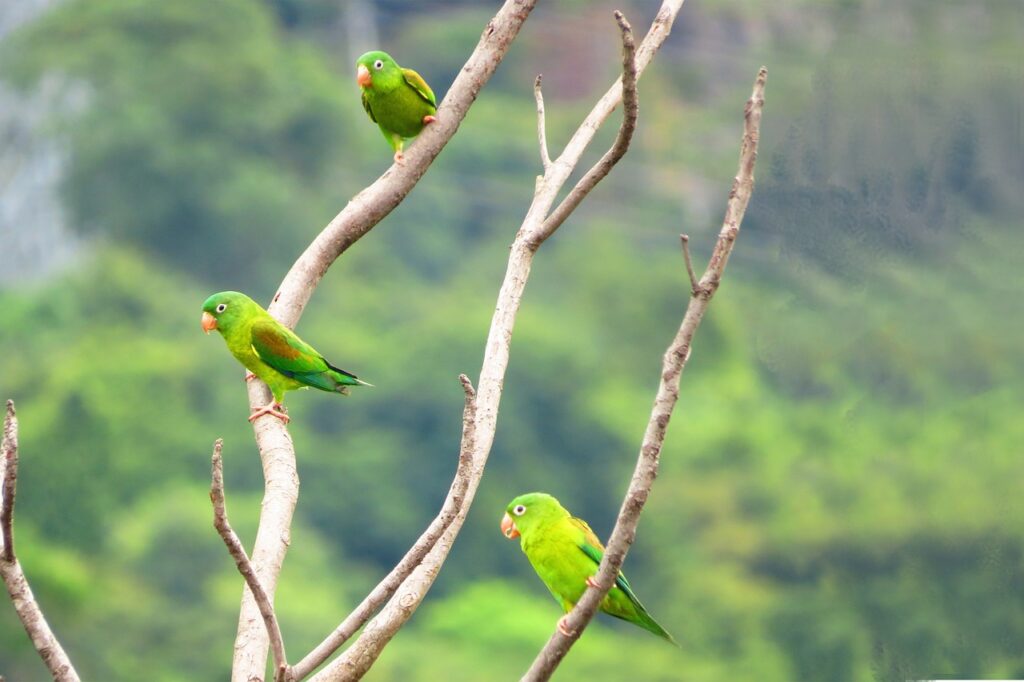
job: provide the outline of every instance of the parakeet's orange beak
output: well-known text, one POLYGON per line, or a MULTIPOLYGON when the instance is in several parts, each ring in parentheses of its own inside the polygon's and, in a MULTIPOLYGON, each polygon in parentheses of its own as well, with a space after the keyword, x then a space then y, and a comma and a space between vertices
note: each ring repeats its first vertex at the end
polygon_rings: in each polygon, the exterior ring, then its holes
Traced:
POLYGON ((364 64, 359 64, 357 71, 357 83, 362 87, 371 87, 372 83, 372 80, 370 72, 364 64))
POLYGON ((500 527, 503 535, 509 539, 514 539, 520 536, 520 534, 512 518, 506 512, 501 521, 500 527))
POLYGON ((213 330, 217 328, 217 321, 215 317, 208 312, 203 311, 201 322, 201 326, 205 333, 209 334, 213 330))

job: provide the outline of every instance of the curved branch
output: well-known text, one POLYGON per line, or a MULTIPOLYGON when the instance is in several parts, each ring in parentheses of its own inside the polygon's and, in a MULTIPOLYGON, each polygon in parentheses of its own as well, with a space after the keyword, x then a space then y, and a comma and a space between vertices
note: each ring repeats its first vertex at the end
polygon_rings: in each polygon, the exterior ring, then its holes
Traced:
POLYGON ((79 682, 80 679, 69 658, 52 631, 35 599, 26 577, 16 556, 13 537, 13 517, 15 504, 18 461, 18 425, 13 401, 7 400, 0 456, 3 460, 2 502, 0 500, 0 524, 2 528, 3 546, 0 555, 0 574, 19 619, 30 638, 34 647, 56 682, 79 682))
POLYGON ((633 476, 595 579, 597 587, 588 587, 580 600, 568 615, 566 625, 572 635, 565 635, 556 630, 538 655, 522 680, 532 682, 547 680, 589 623, 614 581, 633 541, 640 516, 657 473, 662 446, 671 415, 678 398, 680 377, 690 354, 692 339, 717 288, 737 236, 741 221, 753 190, 754 173, 767 70, 762 66, 755 82, 752 95, 746 106, 744 130, 738 174, 735 179, 713 255, 701 280, 698 293, 692 297, 679 329, 663 358, 662 375, 633 476))
POLYGON ((406 154, 403 163, 394 165, 372 184, 355 196, 315 239, 295 263, 283 281, 268 311, 289 327, 294 326, 320 280, 332 263, 346 250, 391 212, 413 188, 458 129, 469 109, 502 60, 538 0, 507 0, 486 26, 476 47, 450 87, 437 111, 437 121, 424 129, 406 154))
MULTIPOLYGON (((402 584, 378 615, 369 622, 354 643, 340 656, 312 678, 316 682, 360 679, 373 664, 389 641, 416 610, 435 580, 465 520, 480 482, 493 443, 505 372, 507 368, 514 324, 531 268, 533 256, 546 238, 558 228, 556 224, 548 234, 541 233, 544 222, 560 190, 599 128, 622 98, 621 84, 616 84, 602 98, 586 118, 562 154, 538 180, 532 203, 512 245, 506 272, 499 294, 488 337, 478 387, 472 471, 464 502, 455 519, 422 561, 402 584)), ((634 61, 637 73, 641 73, 667 36, 683 0, 665 0, 634 61)))
POLYGON ((538 141, 543 170, 546 172, 551 165, 551 161, 546 136, 546 125, 543 95, 541 86, 542 82, 542 74, 538 74, 535 80, 534 87, 537 115, 538 141))
POLYGON ((296 680, 302 680, 325 661, 357 631, 396 591, 434 546, 453 521, 462 505, 469 478, 473 447, 475 442, 476 392, 469 378, 464 373, 459 377, 465 393, 462 442, 457 469, 449 492, 439 513, 412 547, 395 567, 321 644, 291 669, 296 680))
POLYGON ((210 497, 214 511, 214 526, 221 537, 253 595, 261 613, 269 639, 275 662, 276 678, 283 679, 287 664, 287 660, 281 631, 270 599, 258 579, 242 543, 228 521, 224 490, 222 453, 223 439, 216 439, 213 452, 210 497))
MULTIPOLYGON (((491 77, 535 5, 537 0, 507 0, 487 25, 476 47, 450 88, 437 112, 437 121, 423 131, 407 153, 403 164, 393 166, 372 184, 355 196, 312 242, 289 270, 267 310, 288 327, 294 327, 320 280, 336 259, 394 209, 412 189, 454 134, 482 88, 491 77)), ((299 487, 293 443, 287 429, 279 420, 260 417, 253 426, 265 476, 265 490, 256 540, 251 559, 258 578, 272 599, 290 539, 290 527, 299 487)), ((263 679, 266 664, 268 641, 259 610, 247 586, 243 591, 232 669, 232 682, 249 682, 263 679)), ((251 381, 248 386, 250 407, 263 405, 270 401, 269 390, 261 381, 251 381)))

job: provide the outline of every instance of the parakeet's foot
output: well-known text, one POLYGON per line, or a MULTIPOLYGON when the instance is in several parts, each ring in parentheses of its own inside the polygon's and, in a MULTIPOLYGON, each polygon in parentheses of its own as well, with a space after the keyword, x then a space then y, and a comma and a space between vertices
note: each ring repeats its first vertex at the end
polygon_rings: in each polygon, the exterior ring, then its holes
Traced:
POLYGON ((594 576, 588 576, 585 581, 587 586, 592 588, 599 589, 599 585, 596 580, 594 576))
POLYGON ((256 378, 256 376, 253 372, 247 371, 244 378, 245 381, 248 382, 256 378))
POLYGON ((422 121, 423 125, 427 125, 431 123, 436 122, 437 118, 435 116, 431 115, 427 115, 423 117, 422 121))
POLYGON ((400 150, 395 152, 394 157, 394 162, 397 164, 402 164, 404 160, 404 153, 400 150))
POLYGON ((285 424, 290 423, 290 418, 283 410, 283 406, 275 401, 272 401, 264 406, 256 409, 247 420, 251 422, 263 415, 270 415, 278 418, 285 424))
POLYGON ((562 634, 567 637, 571 637, 575 631, 569 629, 567 624, 568 614, 559 619, 557 626, 557 630, 562 634))

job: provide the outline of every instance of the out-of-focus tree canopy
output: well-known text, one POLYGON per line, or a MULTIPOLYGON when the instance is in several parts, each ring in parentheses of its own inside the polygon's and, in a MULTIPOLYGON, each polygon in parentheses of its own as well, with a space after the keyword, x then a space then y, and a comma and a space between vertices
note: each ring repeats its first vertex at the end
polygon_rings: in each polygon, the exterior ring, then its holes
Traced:
MULTIPOLYGON (((369 675, 369 680, 507 680, 523 671, 560 614, 522 555, 496 529, 504 503, 520 492, 546 489, 605 536, 618 509, 657 382, 660 355, 679 321, 688 291, 677 234, 689 232, 696 258, 707 255, 734 172, 743 101, 760 63, 771 70, 758 184, 727 280, 695 344, 657 482, 626 569, 640 598, 683 645, 678 651, 634 628, 599 618, 558 674, 569 680, 901 680, 943 676, 1024 678, 1022 606, 1024 389, 1022 275, 1021 11, 1012 3, 720 1, 684 5, 677 29, 641 84, 641 124, 630 154, 538 257, 516 331, 494 453, 472 513, 434 592, 369 675)), ((251 543, 262 482, 240 371, 218 338, 199 333, 199 304, 213 291, 238 288, 266 301, 296 255, 351 195, 389 166, 392 154, 360 106, 349 56, 364 49, 345 29, 355 6, 371 18, 385 50, 423 74, 441 97, 493 9, 468 2, 401 3, 228 0, 213 3, 65 0, 8 38, 1 51, 0 78, 25 93, 54 77, 87 89, 85 108, 54 112, 47 124, 68 155, 60 193, 72 229, 88 236, 74 265, 42 282, 0 289, 0 395, 18 402, 22 433, 18 526, 23 562, 45 611, 85 678, 110 680, 206 680, 227 676, 241 580, 211 527, 206 495, 211 441, 222 435, 232 520, 251 543)), ((349 398, 307 393, 288 397, 303 489, 277 601, 292 656, 318 642, 404 552, 439 506, 455 466, 462 402, 457 373, 475 374, 511 238, 528 205, 538 167, 531 83, 543 71, 551 146, 557 150, 616 72, 618 46, 608 1, 541 6, 455 137, 407 201, 330 270, 298 327, 331 360, 377 385, 349 398)), ((0 671, 12 680, 39 678, 42 669, 11 609, 0 606, 0 671)), ((652 17, 658 3, 635 0, 621 7, 638 28, 652 17)))

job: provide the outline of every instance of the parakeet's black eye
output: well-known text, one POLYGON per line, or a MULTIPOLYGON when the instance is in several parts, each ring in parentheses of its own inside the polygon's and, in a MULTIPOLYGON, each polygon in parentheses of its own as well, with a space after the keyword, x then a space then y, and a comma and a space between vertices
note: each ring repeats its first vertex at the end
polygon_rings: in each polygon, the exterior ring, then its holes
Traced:
POLYGON ((520 516, 524 514, 527 508, 523 505, 517 505, 513 510, 514 514, 518 516, 520 516))
POLYGON ((216 307, 216 312, 219 313, 223 313, 226 309, 228 304, 222 303, 216 307))
POLYGON ((376 60, 374 64, 374 68, 377 70, 381 70, 382 69, 384 64, 382 60, 378 59, 379 60, 376 60))

